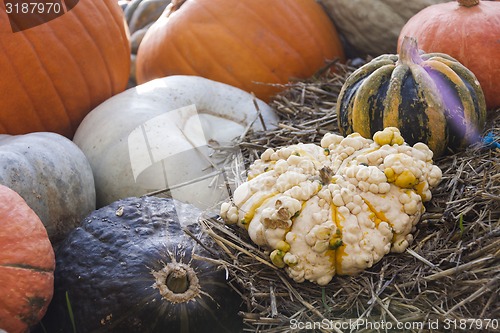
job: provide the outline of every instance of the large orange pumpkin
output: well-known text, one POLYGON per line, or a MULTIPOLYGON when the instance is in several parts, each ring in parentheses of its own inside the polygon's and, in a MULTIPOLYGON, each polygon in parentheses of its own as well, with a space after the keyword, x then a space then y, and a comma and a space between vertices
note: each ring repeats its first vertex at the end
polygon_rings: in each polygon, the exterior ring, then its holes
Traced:
POLYGON ((310 77, 328 62, 337 58, 343 60, 344 52, 335 27, 319 3, 314 0, 259 0, 245 1, 223 0, 174 0, 163 14, 149 29, 139 47, 137 58, 137 81, 141 83, 160 77, 178 74, 200 76, 225 83, 253 93, 260 99, 267 101, 281 89, 270 84, 286 84, 290 79, 310 77))
POLYGON ((414 37, 418 42, 419 47, 427 53, 432 53, 436 52, 445 53, 456 59, 474 73, 480 83, 486 99, 487 108, 492 109, 500 106, 500 2, 496 1, 464 0, 458 0, 429 6, 412 17, 401 30, 398 43, 400 48, 404 36, 414 37))
POLYGON ((77 4, 64 14, 45 23, 16 32, 11 26, 5 10, 0 10, 0 133, 15 135, 38 131, 46 131, 55 132, 70 138, 85 115, 96 106, 108 98, 126 88, 130 69, 130 49, 127 29, 124 23, 123 13, 116 0, 79 0, 77 4))
POLYGON ((53 295, 55 262, 54 252, 43 224, 36 214, 16 192, 5 186, 0 185, 0 331, 4 330, 10 333, 16 333, 27 332, 29 328, 39 322, 45 313, 53 295))

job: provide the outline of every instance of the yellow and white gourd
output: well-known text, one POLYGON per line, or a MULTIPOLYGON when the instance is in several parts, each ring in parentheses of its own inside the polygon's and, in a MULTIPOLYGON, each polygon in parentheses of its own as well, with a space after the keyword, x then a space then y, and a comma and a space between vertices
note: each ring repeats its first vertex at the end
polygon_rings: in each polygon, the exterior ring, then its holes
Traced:
POLYGON ((322 285, 329 283, 335 274, 355 275, 377 263, 388 252, 403 252, 413 240, 412 233, 426 207, 422 203, 431 200, 431 189, 441 181, 442 172, 432 161, 433 154, 426 144, 420 143, 410 146, 405 143, 398 129, 392 127, 376 133, 371 141, 355 133, 344 137, 334 134, 326 134, 319 144, 296 144, 276 150, 268 149, 250 167, 247 180, 236 189, 231 201, 223 203, 221 207, 221 217, 229 224, 236 224, 247 229, 250 237, 256 244, 270 250, 270 259, 277 266, 286 270, 289 276, 298 282, 309 281, 322 285))

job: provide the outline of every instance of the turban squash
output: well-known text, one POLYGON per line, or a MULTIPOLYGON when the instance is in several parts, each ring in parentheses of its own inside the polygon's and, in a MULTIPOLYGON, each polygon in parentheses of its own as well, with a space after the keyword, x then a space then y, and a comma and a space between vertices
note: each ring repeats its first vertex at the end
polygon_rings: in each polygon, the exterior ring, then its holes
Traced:
POLYGON ((339 94, 336 107, 340 131, 343 135, 356 132, 368 138, 378 131, 388 127, 397 127, 406 141, 411 145, 420 142, 426 143, 437 157, 449 149, 453 150, 477 140, 485 122, 486 114, 485 98, 479 83, 471 71, 449 55, 438 53, 419 53, 417 42, 412 38, 405 38, 399 55, 391 54, 381 55, 359 68, 348 77, 339 94))
POLYGON ((125 89, 130 71, 130 49, 127 30, 125 25, 122 11, 115 0, 79 0, 68 12, 46 23, 14 33, 5 10, 0 11, 0 67, 2 71, 0 83, 0 133, 17 135, 41 131, 55 132, 71 138, 80 122, 91 109, 111 96, 125 89))
POLYGON ((139 47, 136 66, 138 84, 157 78, 170 75, 195 75, 222 82, 255 94, 259 99, 268 102, 272 95, 280 91, 279 87, 270 84, 287 84, 291 79, 309 77, 325 66, 331 60, 344 58, 344 51, 338 34, 333 24, 319 3, 313 0, 261 0, 243 1, 221 0, 178 0, 172 2, 164 13, 149 29, 139 47))
POLYGON ((30 327, 38 323, 45 313, 53 295, 54 285, 54 275, 55 263, 54 252, 45 228, 36 214, 16 192, 6 186, 0 185, 0 296, 0 329, 10 333, 23 333, 28 331, 30 327))
POLYGON ((399 38, 399 46, 406 35, 417 39, 420 48, 426 52, 440 52, 445 53, 455 58, 474 73, 480 83, 484 93, 488 110, 500 107, 500 53, 500 2, 496 1, 464 0, 458 0, 428 7, 418 13, 409 20, 402 29, 399 38))

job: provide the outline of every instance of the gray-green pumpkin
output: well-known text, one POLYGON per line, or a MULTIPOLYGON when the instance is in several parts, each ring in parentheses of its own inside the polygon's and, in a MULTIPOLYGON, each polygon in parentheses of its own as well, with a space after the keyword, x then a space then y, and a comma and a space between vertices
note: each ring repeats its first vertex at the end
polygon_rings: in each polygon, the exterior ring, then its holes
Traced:
POLYGON ((84 216, 95 210, 96 198, 93 174, 89 163, 82 151, 70 140, 56 133, 44 132, 37 132, 23 135, 0 135, 0 183, 16 191, 27 203, 41 219, 47 230, 49 237, 53 243, 60 241, 74 228, 78 225, 84 216))

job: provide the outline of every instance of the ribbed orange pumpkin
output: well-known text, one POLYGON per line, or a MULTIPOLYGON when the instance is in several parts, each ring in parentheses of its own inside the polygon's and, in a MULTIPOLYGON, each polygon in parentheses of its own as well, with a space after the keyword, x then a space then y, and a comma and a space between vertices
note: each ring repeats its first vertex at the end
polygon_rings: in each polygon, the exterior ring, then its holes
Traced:
POLYGON ((5 10, 0 10, 0 133, 17 135, 38 131, 46 131, 55 132, 70 138, 85 115, 96 106, 111 96, 124 90, 127 84, 130 68, 130 49, 127 29, 124 23, 123 13, 116 0, 79 0, 77 4, 64 14, 46 23, 14 33, 5 10))
POLYGON ((29 327, 36 324, 43 317, 52 298, 54 289, 54 277, 55 261, 54 252, 43 224, 36 214, 16 192, 0 184, 0 328, 10 333, 23 333, 28 331, 29 327))
POLYGON ((398 43, 400 48, 403 38, 407 36, 417 39, 419 47, 427 53, 441 52, 449 55, 456 59, 474 73, 480 83, 485 96, 487 109, 500 108, 500 2, 496 1, 464 0, 458 0, 430 6, 424 9, 411 18, 401 30, 398 43))
POLYGON ((149 29, 139 47, 137 58, 137 81, 141 83, 160 77, 178 74, 200 76, 225 83, 253 93, 260 99, 267 101, 281 89, 270 84, 274 83, 283 84, 294 78, 307 78, 326 65, 327 61, 337 59, 344 60, 344 52, 337 32, 333 24, 319 3, 314 0, 259 0, 245 1, 223 0, 174 0, 163 14, 149 29))

